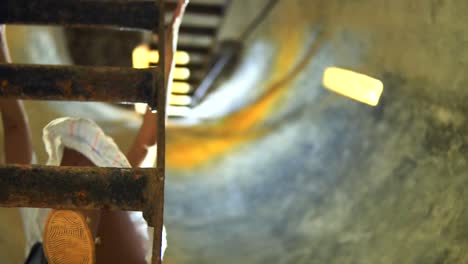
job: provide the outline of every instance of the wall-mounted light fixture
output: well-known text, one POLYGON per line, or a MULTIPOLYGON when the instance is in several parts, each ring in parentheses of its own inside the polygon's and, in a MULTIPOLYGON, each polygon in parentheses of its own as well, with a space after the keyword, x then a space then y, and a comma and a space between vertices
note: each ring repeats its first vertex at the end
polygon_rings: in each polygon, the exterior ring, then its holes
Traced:
POLYGON ((344 69, 334 67, 330 67, 325 70, 323 77, 323 85, 330 90, 363 103, 373 106, 378 105, 380 97, 383 91, 383 83, 379 80, 363 74, 344 69))

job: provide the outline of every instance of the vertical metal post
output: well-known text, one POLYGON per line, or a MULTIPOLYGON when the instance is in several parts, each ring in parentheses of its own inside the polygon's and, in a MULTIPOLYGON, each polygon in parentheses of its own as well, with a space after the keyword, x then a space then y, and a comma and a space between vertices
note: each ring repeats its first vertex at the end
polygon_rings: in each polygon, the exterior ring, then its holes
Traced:
POLYGON ((156 0, 156 5, 159 5, 159 13, 160 11, 158 33, 160 46, 158 50, 159 56, 159 69, 160 75, 155 81, 155 86, 158 87, 157 92, 157 144, 156 177, 163 183, 161 188, 160 197, 154 197, 154 199, 161 199, 163 202, 155 202, 152 214, 151 216, 154 228, 153 253, 152 264, 161 264, 161 255, 162 235, 164 211, 164 193, 165 171, 165 136, 167 97, 167 85, 166 62, 166 50, 165 21, 165 15, 164 0, 156 0))

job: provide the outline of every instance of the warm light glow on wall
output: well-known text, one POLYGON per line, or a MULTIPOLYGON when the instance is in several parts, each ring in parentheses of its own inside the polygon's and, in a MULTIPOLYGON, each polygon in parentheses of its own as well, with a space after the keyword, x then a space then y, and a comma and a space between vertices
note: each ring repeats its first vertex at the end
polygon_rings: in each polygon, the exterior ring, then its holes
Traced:
POLYGON ((332 67, 325 69, 323 80, 323 85, 327 88, 339 94, 346 96, 355 100, 375 107, 378 103, 383 90, 383 83, 379 80, 366 75, 343 69, 332 67))

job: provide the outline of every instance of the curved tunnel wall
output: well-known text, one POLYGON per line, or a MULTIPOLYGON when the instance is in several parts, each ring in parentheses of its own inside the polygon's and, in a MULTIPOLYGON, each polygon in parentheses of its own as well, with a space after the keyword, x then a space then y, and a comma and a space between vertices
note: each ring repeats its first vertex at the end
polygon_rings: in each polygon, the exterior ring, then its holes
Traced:
MULTIPOLYGON (((204 104, 194 111, 194 115, 207 118, 202 123, 190 126, 173 125, 168 128, 166 203, 165 213, 169 244, 165 260, 169 263, 464 263, 468 258, 466 251, 468 214, 465 209, 467 178, 465 102, 467 90, 466 16, 468 5, 463 1, 394 1, 282 0, 249 39, 245 43, 245 51, 237 69, 204 104), (342 97, 323 89, 321 82, 323 71, 327 66, 336 66, 364 73, 380 79, 386 85, 379 107, 373 108, 342 97)), ((89 106, 80 108, 84 116, 93 117, 89 106)), ((128 117, 132 122, 129 131, 137 128, 135 117, 128 117)), ((119 144, 127 145, 127 137, 115 138, 119 144)), ((36 130, 40 131, 39 119, 34 119, 36 130)), ((109 120, 102 116, 101 122, 105 127, 109 120)), ((62 56, 60 63, 67 63, 68 57, 62 56)), ((36 136, 35 145, 40 146, 40 136, 36 136)), ((45 62, 28 54, 31 60, 45 62)))
POLYGON ((463 235, 468 218, 464 205, 467 195, 463 190, 468 181, 467 172, 464 108, 466 56, 463 40, 467 34, 461 14, 468 9, 463 1, 297 1, 280 1, 267 19, 247 42, 243 59, 238 68, 245 78, 234 73, 230 83, 226 83, 210 100, 225 106, 228 116, 193 127, 172 127, 168 133, 168 178, 166 188, 166 220, 169 234, 168 263, 437 263, 445 261, 463 262, 467 257, 463 250, 466 239, 463 235), (385 89, 379 107, 372 108, 328 92, 321 87, 322 71, 329 66, 343 67, 376 77, 384 81, 385 89), (260 78, 248 78, 249 67, 252 59, 261 69, 251 68, 260 78), (232 98, 232 89, 237 86, 239 94, 232 98))

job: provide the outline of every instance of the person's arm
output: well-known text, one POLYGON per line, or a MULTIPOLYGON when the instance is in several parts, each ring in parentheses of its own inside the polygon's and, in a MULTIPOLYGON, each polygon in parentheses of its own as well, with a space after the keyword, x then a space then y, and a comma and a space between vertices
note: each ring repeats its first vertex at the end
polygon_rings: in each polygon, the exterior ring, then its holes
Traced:
MULTIPOLYGON (((143 123, 133 144, 127 156, 127 158, 132 166, 133 167, 138 167, 144 159, 148 152, 147 147, 156 144, 157 136, 157 114, 151 113, 148 109, 144 117, 143 123)), ((170 25, 166 28, 166 50, 164 55, 166 59, 166 78, 168 82, 169 91, 172 84, 172 74, 175 64, 174 55, 177 49, 177 43, 180 25, 181 25, 185 10, 190 0, 179 0, 177 7, 174 12, 170 25)))
MULTIPOLYGON (((102 238, 102 244, 97 247, 96 255, 97 263, 146 263, 145 258, 146 253, 150 248, 150 241, 137 230, 142 228, 135 225, 134 220, 131 219, 130 212, 118 211, 107 211, 105 210, 101 212, 99 225, 98 236, 102 238)), ((157 114, 152 112, 148 109, 143 118, 143 121, 139 131, 127 155, 127 157, 132 167, 139 167, 142 162, 145 158, 148 152, 147 147, 156 144, 157 135, 157 114)))
POLYGON ((31 135, 26 114, 25 113, 24 108, 21 101, 10 99, 0 99, 0 108, 4 131, 4 141, 5 159, 6 163, 27 164, 31 164, 32 160, 32 144, 31 135))
MULTIPOLYGON (((25 113, 23 105, 21 101, 13 99, 2 99, 0 101, 0 108, 4 130, 4 139, 5 157, 6 163, 31 164, 32 160, 32 144, 31 135, 26 114, 25 113)), ((0 63, 6 63, 10 62, 10 59, 6 42, 5 29, 5 25, 0 25, 0 63)))
POLYGON ((156 144, 157 136, 157 113, 153 113, 148 109, 143 118, 143 122, 133 143, 127 155, 127 159, 128 159, 132 167, 139 167, 142 162, 145 158, 148 152, 148 147, 152 146, 156 144))

